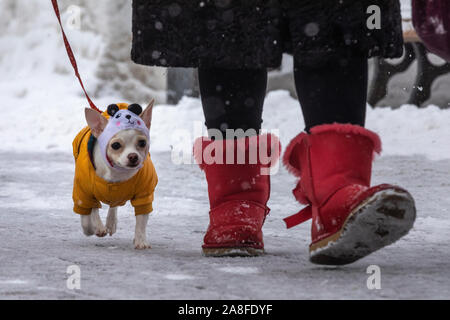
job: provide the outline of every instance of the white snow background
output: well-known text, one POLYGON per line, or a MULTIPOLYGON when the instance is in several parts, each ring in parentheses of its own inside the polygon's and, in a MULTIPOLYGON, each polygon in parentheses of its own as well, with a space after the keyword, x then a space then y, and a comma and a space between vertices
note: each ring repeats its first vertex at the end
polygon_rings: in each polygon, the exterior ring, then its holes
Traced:
MULTIPOLYGON (((256 258, 204 258, 200 251, 202 237, 208 223, 208 200, 203 173, 193 164, 175 165, 171 159, 171 149, 182 148, 189 153, 195 134, 192 127, 203 122, 200 100, 186 97, 177 106, 159 105, 154 110, 151 132, 151 153, 160 179, 155 198, 154 210, 149 221, 148 236, 153 248, 146 251, 135 251, 132 246, 134 219, 130 205, 120 208, 118 231, 112 238, 87 238, 82 234, 78 216, 72 212, 71 189, 74 169, 71 143, 75 135, 85 124, 83 109, 87 104, 69 63, 49 0, 15 1, 21 10, 20 16, 7 16, 9 2, 0 0, 0 94, 1 100, 0 153, 0 298, 121 299, 143 298, 158 299, 355 299, 450 298, 450 209, 450 109, 442 110, 434 106, 421 109, 406 105, 398 109, 383 108, 367 111, 367 128, 379 133, 383 142, 383 155, 377 158, 374 167, 374 183, 386 182, 399 184, 410 190, 417 202, 418 216, 414 229, 401 241, 351 265, 342 267, 322 267, 308 263, 309 222, 287 231, 281 219, 301 209, 290 194, 296 180, 282 168, 272 179, 271 213, 264 227, 267 255, 256 258), (66 286, 66 267, 76 264, 80 266, 82 274, 82 290, 69 290, 66 286), (381 267, 382 290, 368 290, 366 268, 374 264, 381 267), (189 139, 180 139, 180 132, 189 133, 189 139)), ((299 104, 283 90, 268 93, 264 111, 264 129, 279 129, 281 141, 284 147, 304 126, 299 104)), ((99 81, 94 74, 103 46, 101 37, 83 29, 66 31, 75 53, 87 90, 99 81)), ((112 92, 107 96, 96 97, 94 101, 103 110, 108 104, 123 101, 119 94, 112 92)))

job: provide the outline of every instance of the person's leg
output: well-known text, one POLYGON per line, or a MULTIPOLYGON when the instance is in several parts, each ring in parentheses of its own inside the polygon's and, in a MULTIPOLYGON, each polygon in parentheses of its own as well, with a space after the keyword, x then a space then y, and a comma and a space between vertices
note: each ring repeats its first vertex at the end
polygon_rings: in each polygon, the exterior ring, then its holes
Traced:
POLYGON ((267 71, 263 69, 230 70, 213 68, 214 69, 207 69, 199 68, 198 72, 201 97, 206 123, 207 129, 218 129, 224 133, 226 129, 243 129, 244 131, 248 129, 253 129, 259 132, 262 121, 262 113, 267 84, 267 71))
POLYGON ((204 238, 203 252, 206 256, 257 255, 262 253, 264 249, 262 227, 269 210, 267 204, 270 193, 270 177, 267 169, 278 160, 280 147, 277 138, 272 135, 259 135, 262 119, 262 112, 267 80, 267 73, 266 69, 254 70, 199 69, 200 90, 207 127, 211 138, 199 138, 194 145, 194 153, 196 161, 204 172, 207 181, 210 206, 210 223, 204 238), (219 140, 212 134, 212 129, 218 129, 225 135, 227 129, 244 130, 245 136, 236 134, 237 139, 219 140), (259 159, 263 152, 271 158, 272 162, 268 164, 259 159), (238 162, 242 155, 244 160, 255 159, 255 162, 238 162), (214 158, 212 162, 209 156, 214 150, 214 158), (229 161, 230 156, 235 161, 229 161))
POLYGON ((305 121, 306 131, 317 125, 335 123, 347 123, 364 126, 365 121, 368 78, 368 65, 367 58, 362 57, 351 57, 344 59, 335 59, 324 65, 319 67, 302 66, 296 62, 294 68, 294 74, 296 87, 305 121))
POLYGON ((303 132, 293 139, 288 146, 283 160, 289 171, 301 178, 293 193, 299 202, 308 206, 296 214, 284 220, 289 228, 312 218, 310 260, 315 263, 336 265, 351 263, 401 238, 412 228, 416 214, 414 200, 407 191, 395 185, 383 184, 371 187, 371 177, 373 154, 381 152, 381 141, 376 133, 363 128, 365 115, 367 82, 367 60, 362 58, 352 58, 344 65, 338 60, 326 66, 316 68, 296 66, 295 78, 300 101, 305 119, 307 133, 303 132))

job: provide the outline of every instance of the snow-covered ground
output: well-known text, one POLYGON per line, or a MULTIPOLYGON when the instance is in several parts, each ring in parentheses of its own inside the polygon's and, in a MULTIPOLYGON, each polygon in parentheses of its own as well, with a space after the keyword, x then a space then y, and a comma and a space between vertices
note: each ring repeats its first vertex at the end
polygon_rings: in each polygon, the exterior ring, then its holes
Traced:
POLYGON ((202 237, 208 222, 206 188, 202 173, 197 167, 189 165, 176 166, 171 163, 169 152, 154 152, 153 157, 160 179, 155 198, 155 210, 149 221, 148 237, 153 249, 142 251, 133 250, 134 220, 132 208, 128 206, 120 209, 118 231, 113 237, 99 238, 87 238, 82 234, 78 215, 72 213, 71 191, 73 175, 73 160, 71 154, 59 152, 0 152, 0 257, 0 299, 51 299, 325 299, 369 299, 450 298, 450 251, 448 246, 450 239, 450 184, 448 179, 450 160, 430 160, 422 156, 385 156, 377 160, 374 171, 374 182, 396 182, 410 189, 417 202, 418 216, 414 229, 404 238, 397 243, 351 265, 340 267, 327 267, 314 265, 308 262, 309 222, 290 230, 285 229, 282 218, 295 212, 299 208, 290 194, 294 180, 283 170, 273 177, 272 195, 269 205, 272 209, 264 228, 267 255, 255 258, 206 258, 199 253, 202 237), (366 270, 369 265, 378 265, 381 269, 381 290, 369 290, 366 285, 367 277, 366 270), (70 290, 66 288, 67 268, 77 264, 81 270, 81 290, 70 290))
MULTIPOLYGON (((450 231, 450 151, 449 136, 450 111, 431 107, 421 110, 409 105, 397 110, 384 109, 368 110, 368 127, 381 133, 386 153, 375 161, 374 183, 387 182, 397 183, 409 189, 417 201, 418 219, 412 232, 394 245, 349 266, 335 268, 316 266, 308 263, 309 222, 290 230, 285 229, 282 219, 300 209, 290 193, 295 181, 283 168, 272 178, 271 213, 264 228, 267 255, 256 258, 204 258, 199 250, 208 221, 208 201, 203 173, 193 164, 173 164, 171 148, 191 148, 189 142, 177 139, 183 132, 192 138, 197 134, 192 130, 202 119, 200 104, 197 99, 186 98, 176 107, 159 105, 155 110, 152 129, 152 155, 160 180, 155 197, 154 211, 149 222, 148 235, 153 248, 146 251, 135 251, 132 244, 134 221, 131 206, 120 209, 118 232, 111 238, 87 238, 82 234, 78 215, 72 213, 71 191, 74 168, 70 141, 84 124, 82 108, 86 104, 76 91, 76 82, 69 78, 54 80, 55 85, 29 80, 32 86, 24 97, 4 88, 17 88, 21 82, 1 82, 3 102, 3 121, 0 130, 0 243, 0 298, 85 298, 230 299, 363 298, 450 298, 450 231), (66 288, 67 267, 75 264, 81 267, 82 290, 70 290, 66 288), (382 290, 368 290, 366 268, 373 264, 380 266, 382 274, 382 290)), ((284 146, 303 127, 299 105, 285 92, 278 91, 268 94, 264 116, 266 129, 278 129, 284 146)), ((96 100, 104 105, 115 100, 102 99, 96 100)))
MULTIPOLYGON (((0 298, 125 299, 139 298, 160 299, 323 299, 450 298, 450 110, 441 110, 432 106, 422 109, 407 105, 393 111, 387 108, 368 110, 367 127, 379 133, 384 143, 384 154, 375 161, 373 183, 389 182, 407 187, 416 199, 418 216, 414 229, 399 242, 351 265, 342 267, 322 267, 308 263, 309 222, 290 230, 285 229, 282 219, 300 209, 290 193, 296 181, 282 167, 272 179, 271 213, 264 227, 267 255, 255 258, 204 258, 199 250, 208 222, 208 201, 203 173, 193 164, 176 165, 173 159, 183 151, 189 155, 194 137, 200 135, 203 119, 199 99, 185 98, 176 106, 159 105, 155 108, 151 134, 151 152, 159 177, 154 206, 155 210, 149 221, 148 234, 152 249, 140 252, 133 249, 134 218, 129 204, 120 210, 118 232, 111 238, 87 238, 82 234, 79 217, 72 212, 72 184, 74 168, 71 143, 75 135, 85 124, 83 112, 86 102, 70 69, 52 13, 37 12, 38 27, 25 30, 14 25, 7 26, 10 33, 0 36, 0 94, 2 106, 0 132, 0 298), (378 265, 381 269, 381 290, 369 290, 366 285, 367 277, 366 270, 369 265, 378 265), (67 269, 71 264, 81 267, 81 290, 71 290, 66 287, 67 269)), ((303 128, 303 122, 299 105, 284 91, 274 91, 267 96, 264 113, 264 129, 278 129, 283 146, 303 128)), ((101 45, 95 34, 70 31, 72 40, 88 90, 98 81, 91 72, 97 64, 101 45)), ((112 92, 110 96, 96 97, 95 102, 103 109, 110 103, 122 101, 120 94, 112 92)))

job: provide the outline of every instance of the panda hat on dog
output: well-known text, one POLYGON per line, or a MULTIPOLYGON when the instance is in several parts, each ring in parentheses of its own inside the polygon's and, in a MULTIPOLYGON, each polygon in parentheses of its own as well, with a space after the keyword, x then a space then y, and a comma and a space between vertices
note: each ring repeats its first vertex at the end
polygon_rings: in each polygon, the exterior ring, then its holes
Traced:
MULTIPOLYGON (((100 148, 102 156, 110 168, 122 170, 128 170, 116 165, 111 162, 107 155, 107 150, 109 142, 114 135, 121 131, 133 129, 137 130, 143 133, 149 141, 149 131, 143 119, 138 116, 142 113, 142 107, 137 104, 132 104, 128 106, 128 109, 122 109, 116 104, 108 105, 107 112, 110 117, 106 126, 98 137, 97 142, 100 148)), ((139 166, 133 169, 139 169, 143 166, 144 162, 142 162, 139 166)))

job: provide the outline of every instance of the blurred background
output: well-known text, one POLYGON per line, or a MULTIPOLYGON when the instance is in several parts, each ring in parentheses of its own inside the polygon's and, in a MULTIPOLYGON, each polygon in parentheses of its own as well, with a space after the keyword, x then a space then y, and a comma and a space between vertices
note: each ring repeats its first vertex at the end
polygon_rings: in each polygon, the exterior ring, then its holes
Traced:
MULTIPOLYGON (((10 151, 71 152, 72 139, 85 124, 83 109, 88 104, 67 56, 58 23, 50 0, 0 0, 0 92, 3 116, 8 118, 0 124, 0 136, 4 136, 0 150, 10 151)), ((78 66, 87 91, 101 110, 111 103, 123 102, 147 104, 154 97, 157 105, 154 112, 152 130, 152 152, 167 151, 180 146, 190 154, 192 140, 203 133, 193 130, 194 125, 204 128, 195 69, 139 66, 131 61, 131 0, 59 0, 63 24, 78 62, 78 66)), ((413 150, 435 159, 450 156, 448 145, 450 113, 450 69, 440 58, 427 53, 412 29, 410 0, 402 0, 405 53, 402 58, 393 60, 370 59, 369 104, 376 107, 367 109, 367 128, 380 133, 385 144, 384 153, 410 155, 413 150)), ((270 71, 267 96, 265 101, 263 129, 280 129, 281 140, 284 145, 303 128, 303 119, 294 87, 292 57, 285 55, 281 67, 270 71)))
MULTIPOLYGON (((94 1, 80 0, 59 0, 60 6, 65 27, 77 57, 83 77, 89 80, 89 91, 95 98, 118 93, 126 100, 145 101, 154 96, 158 103, 176 104, 183 95, 198 97, 198 91, 195 70, 155 68, 137 65, 130 60, 131 40, 131 0, 98 0, 94 1)), ((72 73, 71 67, 66 58, 61 57, 62 39, 49 1, 41 0, 0 0, 0 70, 4 78, 18 77, 22 74, 37 73, 44 75, 50 73, 67 74, 72 73)), ((407 103, 423 107, 431 104, 444 108, 450 107, 450 68, 439 58, 427 52, 412 32, 410 0, 402 0, 403 25, 405 34, 405 53, 402 58, 393 60, 370 59, 370 72, 369 103, 374 106, 383 106, 398 107, 407 103)), ((276 70, 271 70, 269 78, 268 91, 282 89, 288 91, 292 97, 296 97, 292 73, 292 58, 285 54, 282 66, 276 70)))

